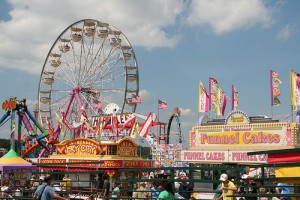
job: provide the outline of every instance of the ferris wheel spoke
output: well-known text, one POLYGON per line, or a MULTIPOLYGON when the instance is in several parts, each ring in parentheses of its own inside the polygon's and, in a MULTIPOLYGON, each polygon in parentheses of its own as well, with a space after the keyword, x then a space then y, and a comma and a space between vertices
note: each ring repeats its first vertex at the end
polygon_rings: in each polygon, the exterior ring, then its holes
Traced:
POLYGON ((53 93, 67 93, 69 94, 73 91, 71 90, 57 90, 51 89, 50 91, 53 93))
MULTIPOLYGON (((123 67, 120 67, 112 71, 107 72, 107 74, 103 75, 102 76, 98 78, 96 75, 95 78, 89 78, 92 80, 89 82, 87 82, 87 85, 94 83, 94 85, 98 85, 96 84, 99 83, 104 82, 102 81, 106 79, 103 78, 110 76, 108 75, 111 75, 120 71, 120 69, 121 71, 123 67)), ((119 75, 118 76, 119 78, 119 75)))
POLYGON ((59 76, 61 75, 56 75, 55 78, 55 80, 65 84, 71 87, 72 89, 75 85, 74 81, 73 83, 71 82, 69 82, 69 80, 64 79, 64 77, 59 76))
MULTIPOLYGON (((71 63, 72 63, 69 59, 69 54, 67 54, 66 52, 62 54, 64 55, 60 57, 60 64, 56 71, 55 70, 55 75, 58 75, 65 76, 65 79, 68 79, 70 83, 72 83, 73 86, 77 84, 75 84, 76 80, 76 76, 75 78, 74 75, 75 74, 72 67, 68 64, 71 63), (70 76, 72 76, 73 74, 73 77, 70 76)), ((71 46, 71 51, 73 48, 71 44, 71 46)))
MULTIPOLYGON (((97 76, 94 77, 100 76, 98 75, 102 72, 101 71, 102 66, 105 66, 104 62, 105 63, 106 63, 109 57, 113 55, 111 54, 116 51, 112 49, 110 49, 110 51, 108 55, 106 56, 103 54, 102 54, 104 57, 103 61, 97 66, 100 66, 100 68, 94 67, 94 73, 93 73, 94 75, 97 70, 98 72, 97 76)), ((89 78, 88 76, 87 78, 89 78)))
MULTIPOLYGON (((69 64, 68 65, 70 68, 74 79, 74 83, 75 81, 77 86, 79 78, 78 73, 76 77, 75 74, 76 76, 76 71, 79 70, 80 70, 80 60, 81 56, 76 54, 75 49, 74 42, 71 43, 71 44, 73 51, 72 50, 72 55, 70 55, 70 60, 72 60, 72 62, 71 62, 74 66, 74 68, 70 67, 69 64)), ((69 63, 70 62, 65 62, 68 63, 69 63)))
POLYGON ((98 75, 94 77, 100 77, 95 80, 96 81, 102 81, 104 77, 108 77, 107 76, 112 74, 115 73, 116 73, 121 70, 125 68, 122 66, 119 67, 113 70, 112 70, 114 66, 117 66, 115 65, 114 65, 105 72, 104 73, 104 74, 99 71, 99 74, 96 74, 98 75))
POLYGON ((96 71, 100 69, 96 66, 95 62, 97 58, 101 52, 101 48, 98 48, 98 50, 94 56, 93 57, 90 65, 87 71, 86 76, 92 75, 95 74, 96 71))

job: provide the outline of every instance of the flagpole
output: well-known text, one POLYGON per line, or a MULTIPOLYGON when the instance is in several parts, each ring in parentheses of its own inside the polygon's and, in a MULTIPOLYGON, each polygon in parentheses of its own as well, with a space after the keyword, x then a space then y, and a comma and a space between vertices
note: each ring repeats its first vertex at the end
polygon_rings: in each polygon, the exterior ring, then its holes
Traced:
POLYGON ((157 100, 157 104, 158 108, 157 106, 158 110, 158 123, 159 121, 159 108, 158 103, 159 99, 157 100))
POLYGON ((292 92, 293 88, 291 87, 293 87, 292 82, 293 71, 291 68, 290 73, 290 94, 291 108, 291 116, 292 120, 291 118, 291 123, 293 123, 293 112, 294 108, 293 110, 292 99, 292 92))
POLYGON ((292 117, 291 123, 295 122, 294 121, 293 116, 293 105, 291 105, 291 119, 292 117))
POLYGON ((233 112, 234 108, 234 86, 232 83, 232 85, 231 92, 232 90, 231 97, 232 99, 231 100, 232 108, 231 108, 233 112))
POLYGON ((270 91, 271 105, 271 118, 273 118, 273 103, 274 99, 273 94, 273 78, 272 73, 273 75, 273 70, 270 70, 270 91))
POLYGON ((210 114, 211 108, 211 80, 209 77, 209 118, 210 116, 211 112, 210 114))
POLYGON ((201 89, 200 91, 200 85, 201 81, 199 81, 198 88, 198 115, 197 122, 197 126, 199 126, 199 121, 200 113, 199 115, 200 107, 199 109, 200 105, 200 99, 201 91, 200 93, 201 89))
POLYGON ((271 106, 271 118, 273 118, 273 106, 271 106))
POLYGON ((293 88, 291 87, 293 87, 292 82, 293 71, 291 68, 290 73, 290 94, 291 108, 291 116, 292 120, 291 118, 291 123, 293 123, 293 112, 292 97, 292 92, 293 88))

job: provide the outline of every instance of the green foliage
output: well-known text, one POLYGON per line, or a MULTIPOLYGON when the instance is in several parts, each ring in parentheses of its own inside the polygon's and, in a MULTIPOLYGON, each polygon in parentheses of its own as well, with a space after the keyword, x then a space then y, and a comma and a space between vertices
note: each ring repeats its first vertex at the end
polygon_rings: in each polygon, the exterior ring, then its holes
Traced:
POLYGON ((3 149, 9 150, 10 148, 10 139, 4 139, 0 138, 0 148, 5 148, 3 149))

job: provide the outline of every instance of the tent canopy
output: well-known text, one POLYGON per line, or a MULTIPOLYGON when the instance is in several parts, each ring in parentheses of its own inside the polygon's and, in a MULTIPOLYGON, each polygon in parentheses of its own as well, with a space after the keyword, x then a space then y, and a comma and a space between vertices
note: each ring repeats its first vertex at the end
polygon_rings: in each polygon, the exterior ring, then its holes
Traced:
POLYGON ((10 151, 6 153, 3 157, 0 158, 0 171, 15 169, 29 169, 34 170, 37 168, 31 164, 31 163, 20 157, 17 154, 13 149, 10 149, 10 151))

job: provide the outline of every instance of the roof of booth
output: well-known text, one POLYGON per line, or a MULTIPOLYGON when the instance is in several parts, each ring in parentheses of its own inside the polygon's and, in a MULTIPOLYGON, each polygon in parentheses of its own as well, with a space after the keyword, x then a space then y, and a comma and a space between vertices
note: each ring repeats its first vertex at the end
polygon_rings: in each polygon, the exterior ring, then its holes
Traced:
POLYGON ((0 158, 0 170, 18 169, 35 169, 36 167, 32 165, 32 164, 21 157, 17 155, 17 154, 12 148, 10 151, 6 153, 3 157, 0 158))

